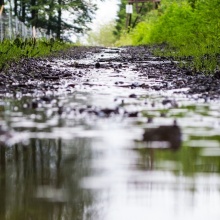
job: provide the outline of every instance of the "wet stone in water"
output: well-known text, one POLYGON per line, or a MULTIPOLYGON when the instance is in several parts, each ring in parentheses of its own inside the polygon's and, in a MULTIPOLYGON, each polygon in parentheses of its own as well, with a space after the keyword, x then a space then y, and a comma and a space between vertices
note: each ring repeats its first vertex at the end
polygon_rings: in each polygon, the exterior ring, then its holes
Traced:
POLYGON ((100 68, 101 66, 102 65, 98 62, 96 63, 95 64, 95 68, 100 68))

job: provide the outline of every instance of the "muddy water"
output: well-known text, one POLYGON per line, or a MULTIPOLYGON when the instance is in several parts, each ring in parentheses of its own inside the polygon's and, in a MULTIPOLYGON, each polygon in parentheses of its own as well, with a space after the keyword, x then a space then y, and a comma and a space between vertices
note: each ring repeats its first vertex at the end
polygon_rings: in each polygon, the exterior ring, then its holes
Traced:
MULTIPOLYGON (((133 67, 125 65, 120 72, 113 68, 106 69, 100 68, 89 70, 84 78, 79 82, 69 80, 63 80, 57 93, 47 94, 47 98, 22 96, 3 98, 0 103, 0 118, 2 126, 0 140, 0 220, 13 219, 19 220, 30 219, 48 220, 53 219, 129 220, 164 219, 176 220, 183 219, 205 220, 209 219, 216 220, 220 217, 220 105, 218 101, 209 102, 195 97, 187 97, 180 91, 156 91, 135 86, 144 83, 155 85, 162 83, 159 79, 149 79, 138 77, 133 67), (68 91, 62 89, 68 86, 68 91)), ((111 51, 104 51, 92 59, 78 61, 85 64, 95 63, 99 58, 101 65, 108 62, 108 58, 118 54, 111 51)), ((61 61, 53 68, 62 68, 67 61, 61 61)))

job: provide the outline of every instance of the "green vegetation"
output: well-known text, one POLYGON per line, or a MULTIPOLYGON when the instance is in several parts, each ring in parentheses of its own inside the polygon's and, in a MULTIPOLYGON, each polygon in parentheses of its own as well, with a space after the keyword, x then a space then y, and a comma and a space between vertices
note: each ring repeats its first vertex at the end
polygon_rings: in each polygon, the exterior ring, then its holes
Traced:
MULTIPOLYGON (((204 155, 204 152, 218 150, 218 148, 214 148, 212 149, 199 146, 199 141, 197 146, 190 146, 190 141, 182 142, 182 146, 176 151, 169 149, 151 148, 145 147, 136 149, 140 156, 139 163, 140 168, 145 169, 150 169, 149 166, 153 166, 155 170, 171 170, 177 175, 192 176, 192 177, 197 175, 200 173, 220 173, 220 164, 219 155, 204 155), (151 160, 152 164, 148 163, 149 159, 151 160)), ((147 146, 146 142, 144 146, 147 146)))
POLYGON ((63 43, 65 42, 54 40, 52 37, 50 40, 42 39, 37 40, 35 39, 27 39, 23 40, 22 38, 17 37, 14 41, 6 40, 0 43, 0 70, 10 64, 10 62, 14 62, 20 60, 18 59, 36 57, 49 55, 49 54, 53 53, 53 54, 58 51, 66 49, 74 45, 69 43, 63 43))
POLYGON ((156 53, 158 55, 169 56, 175 59, 189 61, 185 64, 190 66, 193 71, 203 71, 207 73, 212 73, 219 70, 220 38, 220 1, 218 0, 207 1, 203 0, 161 0, 161 3, 158 9, 152 10, 146 14, 138 24, 128 34, 125 29, 120 31, 120 38, 117 43, 117 45, 125 45, 129 44, 134 45, 163 45, 162 50, 160 46, 156 53))
POLYGON ((141 4, 137 6, 141 6, 137 9, 135 5, 133 7, 133 12, 130 18, 127 17, 126 12, 126 5, 128 2, 128 0, 121 0, 121 2, 119 6, 119 10, 117 15, 116 24, 114 32, 114 34, 119 37, 124 30, 125 26, 127 26, 128 24, 128 30, 127 28, 126 32, 131 29, 135 27, 141 21, 143 21, 143 17, 150 11, 154 8, 155 8, 155 4, 154 4, 151 2, 146 2, 145 4, 141 4), (130 24, 129 25, 129 20, 130 20, 130 24))
POLYGON ((115 23, 113 22, 109 22, 111 23, 101 25, 98 30, 89 32, 87 40, 88 44, 93 46, 97 45, 102 46, 114 46, 115 40, 116 42, 116 37, 113 33, 115 25, 115 23))

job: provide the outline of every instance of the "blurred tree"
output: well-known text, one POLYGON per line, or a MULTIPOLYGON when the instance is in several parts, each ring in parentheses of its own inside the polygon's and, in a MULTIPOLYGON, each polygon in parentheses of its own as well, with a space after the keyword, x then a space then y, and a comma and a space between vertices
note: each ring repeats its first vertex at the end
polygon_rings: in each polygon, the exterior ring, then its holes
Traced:
POLYGON ((38 14, 37 16, 38 12, 38 11, 36 7, 37 3, 37 0, 31 0, 31 22, 32 26, 37 26, 38 14))
POLYGON ((14 0, 14 7, 13 11, 15 16, 17 16, 18 8, 18 1, 16 0, 14 0))
MULTIPOLYGON (((59 39, 65 37, 65 33, 68 32, 71 34, 76 33, 83 33, 89 29, 87 24, 91 23, 94 14, 97 8, 96 5, 96 0, 34 0, 29 1, 27 0, 13 0, 13 14, 18 17, 21 21, 26 23, 28 25, 34 26, 46 29, 48 34, 53 34, 59 39)), ((4 4, 4 0, 0 0, 0 6, 4 4)))
POLYGON ((120 36, 121 31, 124 29, 126 20, 126 11, 125 11, 127 0, 121 0, 119 5, 119 9, 117 15, 116 24, 114 33, 117 37, 120 36))

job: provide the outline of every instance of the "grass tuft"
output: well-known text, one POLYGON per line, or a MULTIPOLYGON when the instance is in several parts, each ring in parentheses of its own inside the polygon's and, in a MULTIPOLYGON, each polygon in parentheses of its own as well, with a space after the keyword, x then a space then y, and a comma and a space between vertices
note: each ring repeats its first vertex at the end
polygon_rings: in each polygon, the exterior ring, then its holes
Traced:
POLYGON ((24 39, 24 40, 18 36, 12 41, 7 39, 3 40, 4 41, 0 43, 0 70, 10 65, 11 62, 16 62, 23 58, 29 58, 46 56, 68 48, 74 45, 72 44, 63 42, 56 40, 52 38, 48 40, 46 39, 37 39, 33 38, 29 39, 24 39))

